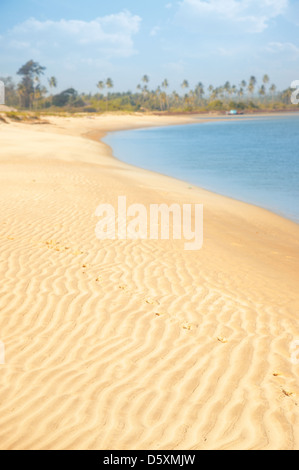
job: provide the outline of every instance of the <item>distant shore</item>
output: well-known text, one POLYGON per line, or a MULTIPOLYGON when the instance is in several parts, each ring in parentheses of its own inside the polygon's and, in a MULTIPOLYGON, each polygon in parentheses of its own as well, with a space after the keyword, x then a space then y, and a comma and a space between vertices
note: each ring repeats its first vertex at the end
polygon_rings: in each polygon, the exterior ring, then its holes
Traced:
POLYGON ((107 114, 98 116, 67 117, 45 116, 33 123, 0 121, 0 192, 2 204, 0 222, 1 258, 0 340, 5 346, 5 364, 0 365, 0 428, 2 449, 103 449, 108 450, 151 449, 299 449, 298 364, 292 362, 291 347, 299 337, 298 313, 299 309, 299 225, 263 209, 193 187, 192 191, 184 182, 128 165, 112 157, 112 149, 99 140, 109 132, 157 126, 178 125, 199 122, 192 116, 171 116, 107 114), (129 204, 204 204, 204 243, 201 251, 185 252, 183 240, 96 240, 95 229, 98 219, 94 214, 99 204, 116 204, 118 196, 126 196, 129 204))

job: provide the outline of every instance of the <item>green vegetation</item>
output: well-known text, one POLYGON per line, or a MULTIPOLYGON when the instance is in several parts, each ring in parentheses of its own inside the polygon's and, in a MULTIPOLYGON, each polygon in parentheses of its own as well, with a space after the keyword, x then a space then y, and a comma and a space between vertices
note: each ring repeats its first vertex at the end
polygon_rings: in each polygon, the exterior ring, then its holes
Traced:
POLYGON ((12 121, 21 122, 40 122, 40 116, 36 113, 23 112, 17 111, 19 112, 7 112, 5 115, 6 117, 12 121))
POLYGON ((187 79, 182 81, 180 93, 169 90, 170 84, 167 78, 155 89, 150 90, 150 76, 144 75, 141 79, 141 83, 137 85, 136 92, 117 93, 112 91, 114 87, 113 80, 109 78, 99 81, 96 85, 99 91, 94 94, 79 93, 73 88, 69 88, 57 94, 53 94, 58 84, 57 79, 53 76, 47 79, 49 90, 42 84, 42 77, 47 69, 31 59, 19 69, 17 73, 21 78, 19 83, 15 84, 11 77, 0 78, 4 82, 6 90, 6 104, 19 110, 34 110, 44 114, 85 112, 90 113, 102 113, 107 111, 171 113, 221 113, 234 109, 240 112, 252 112, 286 110, 292 110, 296 109, 291 103, 292 90, 277 91, 276 85, 270 82, 270 77, 266 73, 259 84, 256 76, 251 76, 248 81, 242 80, 237 86, 227 81, 223 85, 215 87, 211 84, 206 90, 201 81, 192 89, 187 79))
MULTIPOLYGON (((20 100, 21 106, 27 109, 31 109, 33 105, 37 102, 42 93, 43 88, 40 82, 40 77, 44 72, 46 68, 41 66, 36 62, 30 60, 24 65, 20 68, 17 74, 21 76, 22 78, 21 82, 18 85, 18 92, 20 100)), ((43 91, 46 92, 46 90, 43 91)))

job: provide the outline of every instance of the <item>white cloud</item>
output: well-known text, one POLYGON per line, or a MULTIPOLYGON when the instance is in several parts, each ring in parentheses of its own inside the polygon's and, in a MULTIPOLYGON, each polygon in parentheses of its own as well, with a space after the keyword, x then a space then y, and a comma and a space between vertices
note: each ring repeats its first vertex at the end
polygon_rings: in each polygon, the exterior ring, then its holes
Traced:
POLYGON ((154 26, 150 32, 150 36, 155 36, 160 32, 161 28, 159 26, 155 26, 155 28, 154 26))
POLYGON ((226 24, 232 28, 237 28, 250 33, 259 33, 264 31, 268 26, 270 21, 286 11, 290 0, 182 0, 179 4, 179 9, 177 17, 185 21, 190 21, 193 26, 197 23, 199 30, 204 22, 209 21, 210 28, 214 24, 222 25, 226 24))
POLYGON ((291 58, 298 59, 299 57, 299 47, 289 42, 282 43, 280 42, 270 42, 266 48, 267 51, 274 53, 284 53, 284 55, 288 54, 291 58))
POLYGON ((52 21, 51 20, 41 21, 31 18, 15 27, 7 33, 8 44, 13 48, 38 47, 45 57, 58 48, 61 54, 76 50, 88 48, 92 55, 100 54, 107 57, 128 57, 136 53, 134 47, 133 36, 138 33, 140 27, 141 17, 132 15, 128 10, 120 13, 97 18, 91 21, 68 20, 52 21))

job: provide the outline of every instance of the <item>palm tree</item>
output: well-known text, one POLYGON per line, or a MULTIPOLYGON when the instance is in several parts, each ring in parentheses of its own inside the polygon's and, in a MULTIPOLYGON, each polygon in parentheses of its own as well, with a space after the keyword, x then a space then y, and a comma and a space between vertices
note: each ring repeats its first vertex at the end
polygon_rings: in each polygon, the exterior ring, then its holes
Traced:
POLYGON ((148 88, 147 86, 150 80, 150 79, 148 75, 144 75, 141 80, 144 84, 143 88, 142 90, 144 103, 145 103, 147 92, 148 94, 148 88))
POLYGON ((112 89, 114 86, 114 84, 111 78, 108 78, 106 81, 106 86, 108 89, 112 89))
POLYGON ((172 99, 174 102, 175 106, 177 106, 179 104, 180 98, 179 94, 175 91, 173 91, 172 95, 172 99))
POLYGON ((224 85, 224 87, 223 88, 226 93, 226 96, 230 96, 231 92, 231 86, 229 81, 227 81, 224 85))
POLYGON ((181 85, 182 89, 188 89, 189 87, 189 82, 185 79, 182 83, 181 85))
POLYGON ((200 102, 202 101, 204 93, 204 87, 202 83, 203 82, 199 82, 195 89, 195 93, 200 102))
POLYGON ((257 81, 255 77, 253 76, 251 76, 249 81, 248 88, 249 93, 253 96, 255 88, 257 81))
MULTIPOLYGON (((53 75, 52 77, 48 79, 48 81, 51 91, 52 89, 57 87, 57 80, 53 75)), ((51 93, 51 99, 53 102, 53 97, 51 93)))
POLYGON ((147 85, 148 84, 150 80, 148 75, 144 75, 141 80, 142 80, 142 81, 145 85, 146 87, 147 85))
POLYGON ((108 78, 106 81, 107 92, 106 101, 106 109, 108 112, 108 106, 109 94, 108 90, 113 88, 114 86, 114 84, 111 78, 108 78))
POLYGON ((244 94, 245 90, 247 86, 247 84, 246 80, 242 80, 240 83, 239 88, 239 93, 238 91, 239 97, 240 98, 244 96, 244 94))
POLYGON ((266 86, 270 81, 270 79, 268 75, 266 73, 263 77, 263 82, 265 89, 265 95, 266 93, 266 86))
POLYGON ((220 87, 217 87, 214 91, 215 97, 218 98, 220 96, 221 99, 224 99, 225 95, 225 90, 224 86, 220 87))
POLYGON ((270 79, 268 75, 266 73, 263 77, 263 81, 264 85, 267 85, 270 81, 270 79))
POLYGON ((162 92, 161 88, 159 85, 156 90, 152 93, 153 104, 154 108, 155 106, 161 110, 162 112, 163 110, 163 106, 164 102, 166 102, 165 92, 162 92))
POLYGON ((142 89, 141 84, 138 84, 136 88, 137 90, 137 102, 139 106, 140 108, 142 103, 141 91, 142 89))
POLYGON ((168 111, 169 109, 169 101, 168 96, 166 91, 169 86, 169 84, 167 79, 165 79, 162 83, 162 88, 166 89, 165 90, 165 96, 167 107, 168 111))
MULTIPOLYGON (((186 79, 182 82, 181 87, 183 90, 185 89, 188 89, 189 87, 189 83, 186 79)), ((186 93, 184 97, 184 101, 186 104, 188 96, 186 93)))
POLYGON ((144 97, 148 91, 148 86, 147 86, 150 80, 148 75, 144 75, 141 80, 144 84, 143 89, 143 91, 144 97))
POLYGON ((36 102, 35 104, 36 97, 37 99, 39 94, 38 92, 40 85, 40 80, 38 75, 36 75, 33 80, 34 81, 33 94, 33 107, 34 109, 36 102))
POLYGON ((100 91, 101 93, 105 88, 105 83, 103 81, 99 81, 97 84, 97 87, 100 91))
POLYGON ((273 100, 275 95, 276 89, 276 85, 274 84, 272 84, 270 88, 270 91, 272 96, 272 100, 273 100))
POLYGON ((97 84, 97 87, 100 91, 102 96, 102 92, 105 88, 105 82, 103 81, 99 81, 97 84))
POLYGON ((97 85, 97 88, 99 88, 99 90, 103 90, 105 87, 105 83, 103 81, 99 81, 97 85))
POLYGON ((210 96, 210 100, 215 100, 217 97, 218 99, 219 91, 221 89, 217 88, 213 88, 213 89, 210 96))
POLYGON ((161 110, 168 106, 168 100, 166 92, 161 92, 160 94, 160 98, 162 106, 162 109, 161 110))
POLYGON ((195 91, 194 90, 190 90, 189 94, 188 95, 188 101, 190 104, 191 105, 192 103, 192 107, 195 108, 196 100, 197 96, 195 91))
POLYGON ((58 87, 57 86, 57 80, 53 75, 49 80, 48 78, 48 82, 51 89, 54 88, 58 87))
POLYGON ((261 97, 264 96, 265 96, 266 92, 266 90, 265 85, 262 85, 259 90, 259 92, 258 92, 261 97))
MULTIPOLYGON (((36 96, 37 104, 40 99, 41 103, 43 102, 42 101, 46 96, 48 92, 47 88, 44 86, 38 86, 36 90, 36 96)), ((42 107, 42 103, 40 106, 41 107, 42 107)))

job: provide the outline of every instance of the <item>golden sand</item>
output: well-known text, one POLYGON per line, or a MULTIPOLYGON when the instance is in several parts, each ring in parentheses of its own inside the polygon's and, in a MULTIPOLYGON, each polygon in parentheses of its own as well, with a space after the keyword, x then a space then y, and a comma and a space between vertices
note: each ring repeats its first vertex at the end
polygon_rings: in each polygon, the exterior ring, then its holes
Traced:
POLYGON ((129 166, 111 157, 111 151, 105 144, 90 140, 112 130, 193 122, 192 118, 131 115, 72 118, 48 118, 49 125, 0 124, 0 190, 1 202, 0 235, 1 246, 0 259, 0 339, 5 345, 6 363, 0 366, 0 449, 299 449, 299 366, 292 363, 290 349, 291 342, 299 338, 299 310, 298 281, 299 227, 292 222, 259 208, 216 195, 173 179, 129 166), (185 252, 183 241, 136 241, 128 240, 100 241, 95 238, 95 209, 100 203, 115 202, 119 195, 126 195, 129 203, 204 203, 204 247, 198 252, 185 252))

